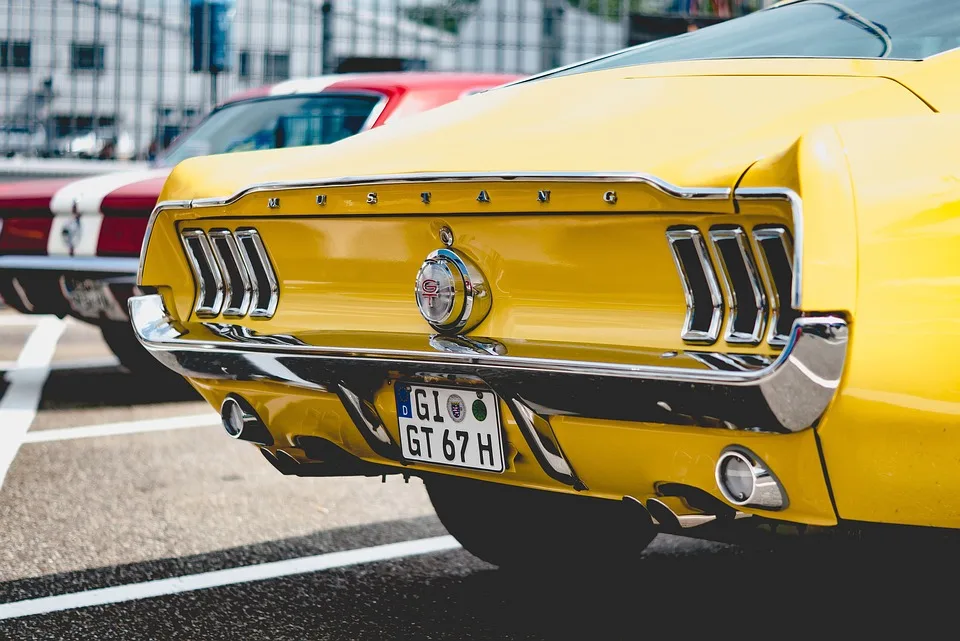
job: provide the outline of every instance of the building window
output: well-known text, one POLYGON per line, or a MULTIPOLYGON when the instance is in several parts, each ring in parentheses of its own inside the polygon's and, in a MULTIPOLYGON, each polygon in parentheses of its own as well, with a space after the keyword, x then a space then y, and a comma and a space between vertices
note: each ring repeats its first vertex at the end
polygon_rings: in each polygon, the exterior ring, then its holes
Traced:
POLYGON ((71 47, 71 66, 73 70, 103 70, 105 67, 105 49, 104 45, 94 44, 85 44, 73 43, 71 47))
POLYGON ((264 53, 263 76, 263 81, 268 83, 271 82, 276 82, 288 79, 290 75, 289 69, 290 57, 289 53, 264 53))
POLYGON ((28 69, 31 65, 31 42, 27 41, 0 41, 0 68, 15 68, 28 69))
POLYGON ((242 51, 239 53, 238 72, 240 78, 249 78, 251 74, 250 63, 250 51, 242 51))

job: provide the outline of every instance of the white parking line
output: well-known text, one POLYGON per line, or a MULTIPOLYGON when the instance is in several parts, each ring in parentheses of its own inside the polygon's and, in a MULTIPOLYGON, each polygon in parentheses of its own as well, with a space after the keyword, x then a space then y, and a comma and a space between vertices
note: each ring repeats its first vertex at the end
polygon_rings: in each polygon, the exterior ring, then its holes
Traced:
POLYGON ((15 368, 6 374, 9 385, 0 401, 0 487, 26 433, 35 418, 42 391, 49 372, 49 365, 56 349, 57 343, 66 326, 64 322, 54 317, 45 317, 37 325, 31 333, 20 354, 15 368))
POLYGON ((194 415, 132 421, 52 429, 28 431, 23 438, 23 443, 36 443, 105 436, 120 435, 201 427, 221 424, 220 416, 214 412, 194 415))
MULTIPOLYGON (((115 357, 110 356, 108 357, 75 359, 52 362, 50 366, 50 371, 78 370, 87 369, 101 369, 119 366, 119 360, 115 357)), ((16 365, 16 361, 8 361, 0 360, 0 371, 8 371, 13 369, 16 365)))
POLYGON ((0 604, 0 620, 57 612, 77 608, 111 604, 271 579, 406 557, 458 549, 461 545, 451 536, 447 535, 274 562, 106 588, 0 604))
POLYGON ((107 357, 75 359, 52 362, 50 367, 51 371, 75 370, 84 369, 100 369, 120 366, 119 360, 113 356, 105 356, 107 357))
POLYGON ((31 315, 18 313, 0 314, 0 327, 30 327, 38 324, 43 320, 57 317, 46 315, 31 315))

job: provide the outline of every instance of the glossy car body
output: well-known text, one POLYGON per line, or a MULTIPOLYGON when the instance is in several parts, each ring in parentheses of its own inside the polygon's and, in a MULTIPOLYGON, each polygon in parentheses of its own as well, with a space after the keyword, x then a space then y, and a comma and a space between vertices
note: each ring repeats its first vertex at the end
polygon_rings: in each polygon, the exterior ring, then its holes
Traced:
MULTIPOLYGON (((323 138, 287 140, 286 145, 327 142, 409 116, 484 89, 517 79, 516 75, 421 73, 370 73, 305 78, 262 87, 233 96, 188 133, 149 170, 120 172, 91 178, 40 180, 0 185, 0 296, 20 312, 71 315, 96 324, 127 322, 126 301, 133 292, 137 262, 147 221, 171 167, 182 159, 211 152, 272 148, 277 144, 272 123, 286 119, 292 132, 302 132, 303 127, 295 127, 298 118, 309 127, 315 125, 300 114, 311 99, 332 112, 339 108, 357 121, 342 132, 312 134, 323 138), (250 137, 232 141, 233 127, 252 129, 250 137), (347 100, 360 103, 353 108, 347 100), (251 114, 257 108, 264 115, 251 114)), ((321 128, 333 129, 331 114, 323 111, 321 128)))
MULTIPOLYGON (((185 375, 215 408, 239 396, 252 439, 282 472, 299 474, 399 472, 433 478, 460 477, 640 505, 661 527, 690 534, 735 533, 753 523, 834 527, 862 522, 960 528, 960 468, 957 464, 958 283, 960 95, 951 79, 960 71, 960 50, 946 50, 917 60, 858 57, 760 57, 629 62, 663 50, 653 47, 626 53, 624 65, 601 61, 507 86, 397 126, 344 142, 337 151, 297 150, 188 161, 168 178, 146 247, 139 283, 158 293, 131 301, 132 317, 141 340, 163 363, 185 375), (404 455, 396 388, 413 384, 497 393, 506 455, 503 474, 424 463, 404 455), (269 317, 197 315, 203 276, 188 263, 182 234, 247 233, 255 228, 276 278, 269 317), (426 322, 414 298, 414 284, 426 258, 446 247, 468 263, 474 302, 490 306, 462 332, 439 330, 426 322), (738 472, 752 478, 752 496, 733 493, 738 472), (542 104, 563 105, 546 116, 542 104)), ((700 32, 720 35, 747 20, 797 21, 789 11, 838 10, 830 4, 800 1, 700 32)), ((886 0, 859 0, 860 16, 901 14, 886 0)), ((838 25, 889 50, 874 27, 838 25)), ((895 46, 902 30, 889 18, 895 46)))

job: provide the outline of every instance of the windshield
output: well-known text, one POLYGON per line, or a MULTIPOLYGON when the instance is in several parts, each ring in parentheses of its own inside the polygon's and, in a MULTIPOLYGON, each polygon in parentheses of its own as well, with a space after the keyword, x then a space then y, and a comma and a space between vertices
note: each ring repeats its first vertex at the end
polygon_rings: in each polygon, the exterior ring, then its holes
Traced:
POLYGON ((355 134, 361 130, 383 97, 374 95, 362 95, 330 93, 314 95, 299 95, 241 101, 229 104, 213 112, 195 128, 184 135, 157 163, 162 166, 172 166, 190 157, 235 152, 332 143, 355 134))
POLYGON ((820 57, 921 59, 960 46, 960 7, 955 0, 848 0, 841 2, 822 0, 799 0, 678 36, 640 45, 605 57, 558 70, 538 77, 551 77, 647 63, 705 59, 779 57, 820 57))

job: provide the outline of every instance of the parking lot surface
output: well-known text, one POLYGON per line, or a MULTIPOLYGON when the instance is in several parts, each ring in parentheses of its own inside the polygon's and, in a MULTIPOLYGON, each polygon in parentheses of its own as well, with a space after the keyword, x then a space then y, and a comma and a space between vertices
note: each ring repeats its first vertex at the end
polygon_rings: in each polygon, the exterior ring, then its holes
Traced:
POLYGON ((389 478, 306 479, 279 475, 253 447, 226 438, 215 414, 187 384, 175 379, 160 383, 128 374, 110 354, 95 328, 75 321, 28 317, 0 310, 0 575, 0 639, 469 639, 640 638, 650 629, 684 633, 733 621, 817 627, 817 616, 829 613, 857 621, 860 630, 877 623, 877 608, 888 602, 897 606, 883 612, 884 621, 920 612, 907 604, 923 601, 924 623, 942 592, 931 587, 929 577, 950 567, 908 562, 865 560, 844 554, 752 550, 661 535, 647 551, 639 568, 628 573, 605 567, 592 578, 564 574, 562 558, 553 577, 517 576, 498 570, 463 551, 438 522, 420 481, 389 478))

